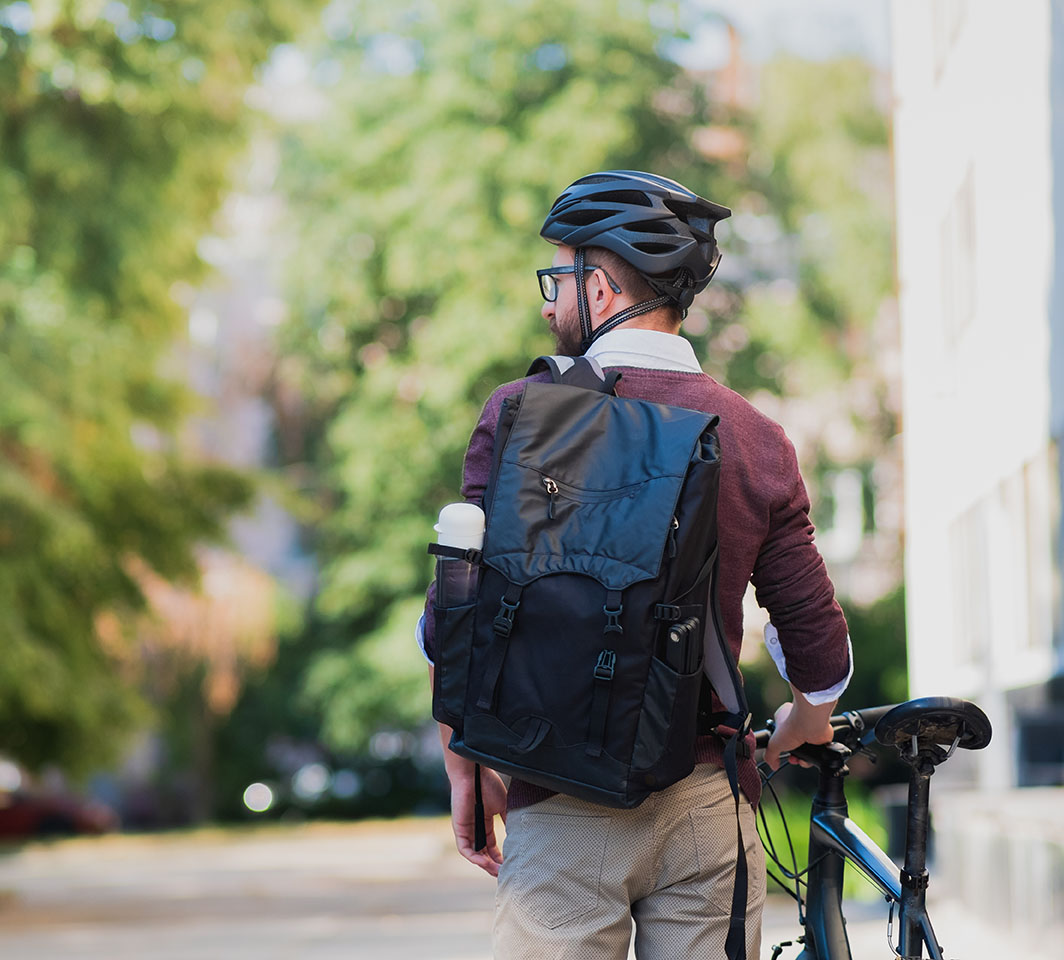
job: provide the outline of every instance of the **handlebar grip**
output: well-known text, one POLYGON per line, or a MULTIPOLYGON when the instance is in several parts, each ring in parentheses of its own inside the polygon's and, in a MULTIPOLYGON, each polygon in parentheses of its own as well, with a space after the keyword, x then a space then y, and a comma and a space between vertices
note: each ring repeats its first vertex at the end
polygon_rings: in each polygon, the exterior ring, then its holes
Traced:
MULTIPOLYGON (((864 732, 873 730, 880 718, 894 708, 895 704, 879 706, 859 709, 832 716, 828 722, 837 733, 844 731, 859 731, 864 732)), ((774 722, 770 720, 765 728, 754 732, 756 750, 764 750, 767 745, 775 726, 774 722)))

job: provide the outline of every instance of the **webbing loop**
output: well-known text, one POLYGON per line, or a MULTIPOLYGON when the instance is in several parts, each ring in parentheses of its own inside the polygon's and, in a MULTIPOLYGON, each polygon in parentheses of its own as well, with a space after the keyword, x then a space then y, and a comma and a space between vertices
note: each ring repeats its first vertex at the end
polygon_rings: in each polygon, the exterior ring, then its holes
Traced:
POLYGON ((491 710, 507 651, 516 613, 520 605, 520 597, 523 589, 521 585, 508 583, 504 594, 500 599, 500 609, 493 622, 493 630, 496 635, 495 642, 489 647, 485 660, 482 689, 476 705, 481 710, 491 710))
POLYGON ((601 756, 607 721, 610 693, 616 665, 616 654, 614 650, 604 649, 599 653, 593 673, 594 685, 589 715, 588 740, 585 752, 588 756, 595 757, 601 756))
POLYGON ((607 594, 606 602, 602 609, 607 618, 607 622, 603 634, 618 633, 623 633, 623 629, 620 624, 619 619, 623 612, 622 591, 610 590, 607 594))

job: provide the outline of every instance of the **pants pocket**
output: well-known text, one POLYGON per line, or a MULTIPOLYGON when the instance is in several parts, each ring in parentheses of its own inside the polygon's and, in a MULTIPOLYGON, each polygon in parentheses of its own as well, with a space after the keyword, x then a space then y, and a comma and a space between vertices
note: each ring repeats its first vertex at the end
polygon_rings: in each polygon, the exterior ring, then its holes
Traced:
MULTIPOLYGON (((727 799, 712 807, 696 809, 689 813, 692 827, 700 877, 705 884, 706 894, 710 909, 717 915, 729 915, 731 910, 737 860, 737 834, 734 801, 729 791, 727 799)), ((748 889, 747 894, 748 909, 764 900, 766 880, 764 854, 758 837, 753 809, 745 800, 740 800, 740 815, 743 843, 746 856, 748 889)))
POLYGON ((545 928, 554 929, 586 915, 597 907, 610 817, 555 814, 528 810, 511 813, 511 830, 508 834, 499 893, 508 897, 511 909, 518 910, 545 928))
POLYGON ((433 718, 460 731, 462 725, 468 680, 476 603, 450 608, 434 607, 436 630, 436 659, 434 667, 433 718))

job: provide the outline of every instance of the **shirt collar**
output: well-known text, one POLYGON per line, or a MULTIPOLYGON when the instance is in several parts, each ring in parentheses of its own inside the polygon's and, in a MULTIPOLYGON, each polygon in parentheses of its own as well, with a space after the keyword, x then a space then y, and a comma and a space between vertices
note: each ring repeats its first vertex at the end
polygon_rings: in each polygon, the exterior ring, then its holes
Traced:
POLYGON ((601 367, 633 367, 694 373, 703 373, 690 342, 684 336, 649 329, 632 328, 613 330, 603 335, 590 346, 585 355, 596 360, 601 367))

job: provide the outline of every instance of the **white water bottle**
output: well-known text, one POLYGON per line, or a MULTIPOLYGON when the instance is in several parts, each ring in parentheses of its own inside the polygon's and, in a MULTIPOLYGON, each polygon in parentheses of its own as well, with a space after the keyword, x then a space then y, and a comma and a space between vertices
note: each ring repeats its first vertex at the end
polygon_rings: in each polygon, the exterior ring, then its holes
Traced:
MULTIPOLYGON (((465 549, 481 549, 485 530, 485 516, 483 510, 475 504, 461 502, 449 504, 441 510, 438 521, 434 528, 438 535, 438 544, 465 549)), ((479 572, 479 566, 459 558, 437 557, 436 580, 436 605, 443 607, 455 607, 473 602, 476 596, 479 572)))

